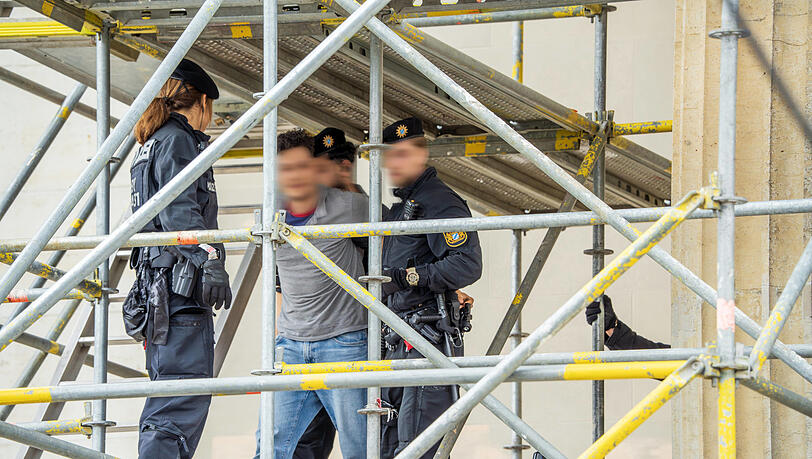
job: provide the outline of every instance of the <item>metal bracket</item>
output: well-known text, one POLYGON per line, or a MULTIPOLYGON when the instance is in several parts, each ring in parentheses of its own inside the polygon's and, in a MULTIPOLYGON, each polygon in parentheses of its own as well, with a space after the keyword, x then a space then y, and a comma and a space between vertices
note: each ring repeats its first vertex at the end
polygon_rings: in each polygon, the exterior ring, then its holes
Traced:
POLYGON ((730 203, 735 205, 747 203, 749 201, 745 198, 740 196, 713 196, 713 201, 720 203, 730 203))
POLYGON ((710 38, 719 39, 723 37, 730 36, 735 36, 738 38, 744 38, 750 36, 749 30, 736 28, 737 29, 718 29, 711 31, 708 35, 710 38))
POLYGON ((531 449, 530 445, 522 444, 516 444, 512 445, 507 445, 503 446, 503 449, 510 450, 515 450, 519 451, 531 449))
POLYGON ((250 370, 250 374, 254 376, 265 376, 279 374, 283 371, 280 367, 284 365, 284 362, 275 362, 273 368, 269 369, 260 369, 250 370))
POLYGON ((512 333, 508 335, 511 338, 525 338, 529 336, 529 333, 523 332, 519 332, 521 333, 512 333))
POLYGON ((615 252, 611 249, 595 249, 589 248, 591 249, 586 249, 582 252, 586 255, 610 255, 614 253, 615 252))
POLYGON ((110 287, 102 287, 101 290, 104 293, 111 294, 115 294, 119 293, 119 289, 110 287))
POLYGON ((265 94, 264 90, 260 92, 258 92, 252 93, 252 97, 254 100, 258 100, 262 98, 265 94))
POLYGON ((382 275, 380 276, 364 275, 366 276, 360 276, 357 280, 361 283, 365 283, 376 282, 387 283, 392 281, 391 277, 382 275))
POLYGON ((701 187, 700 192, 704 196, 704 200, 701 206, 704 209, 709 209, 716 210, 720 209, 719 202, 715 199, 721 195, 721 191, 718 185, 718 173, 715 171, 710 174, 710 185, 706 187, 701 187))
POLYGON ((383 408, 373 404, 368 404, 363 408, 357 410, 357 413, 363 415, 371 415, 390 416, 394 409, 389 408, 383 408))
POLYGON ((704 366, 702 374, 703 378, 708 378, 717 379, 720 375, 719 371, 714 366, 718 361, 718 356, 711 354, 702 354, 696 358, 698 363, 704 366))
POLYGON ((367 151, 375 149, 380 150, 387 150, 392 148, 392 145, 388 144, 365 143, 358 145, 357 150, 360 152, 367 151))
POLYGON ((103 420, 105 421, 92 421, 82 422, 81 425, 85 427, 112 427, 117 425, 117 423, 113 421, 107 420, 103 420))

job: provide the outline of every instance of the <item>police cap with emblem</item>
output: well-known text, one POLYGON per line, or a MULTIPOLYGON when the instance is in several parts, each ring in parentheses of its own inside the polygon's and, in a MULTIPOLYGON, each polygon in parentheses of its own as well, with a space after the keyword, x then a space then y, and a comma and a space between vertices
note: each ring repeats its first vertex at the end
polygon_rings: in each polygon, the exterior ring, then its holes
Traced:
POLYGON ((353 163, 355 157, 355 146, 350 142, 346 141, 345 133, 341 130, 333 127, 327 127, 315 136, 314 141, 314 156, 317 157, 324 155, 328 155, 329 160, 346 159, 353 163))
POLYGON ((179 80, 192 86, 208 96, 209 99, 215 100, 219 98, 219 91, 213 79, 197 64, 187 59, 183 59, 178 65, 169 78, 171 78, 179 80))
POLYGON ((383 142, 386 144, 390 144, 417 137, 423 137, 424 135, 422 120, 412 117, 397 121, 386 127, 383 131, 383 142))

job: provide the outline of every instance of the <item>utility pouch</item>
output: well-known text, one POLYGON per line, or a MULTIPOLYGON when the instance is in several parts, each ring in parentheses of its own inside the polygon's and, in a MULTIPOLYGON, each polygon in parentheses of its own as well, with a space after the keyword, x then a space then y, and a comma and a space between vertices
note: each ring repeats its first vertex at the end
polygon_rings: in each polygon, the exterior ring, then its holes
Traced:
POLYGON ((173 293, 188 298, 193 295, 197 277, 197 272, 198 268, 193 264, 191 260, 185 259, 179 259, 172 268, 172 276, 171 289, 173 293))
POLYGON ((149 270, 142 264, 137 267, 136 279, 125 300, 122 307, 122 314, 126 333, 138 342, 144 341, 146 334, 147 314, 148 310, 149 288, 151 281, 149 270))

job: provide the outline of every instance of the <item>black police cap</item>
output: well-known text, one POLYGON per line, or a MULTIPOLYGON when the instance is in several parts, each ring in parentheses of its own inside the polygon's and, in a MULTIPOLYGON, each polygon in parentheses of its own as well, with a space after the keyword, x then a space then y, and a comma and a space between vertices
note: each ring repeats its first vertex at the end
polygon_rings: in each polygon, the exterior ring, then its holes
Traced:
POLYGON ((317 157, 327 154, 330 160, 341 159, 347 159, 352 162, 354 159, 355 149, 354 145, 346 140, 345 132, 337 128, 328 127, 317 134, 314 138, 314 156, 317 157))
POLYGON ((213 79, 197 64, 187 59, 183 59, 178 65, 171 75, 171 78, 179 80, 192 86, 208 96, 211 99, 215 100, 219 98, 219 91, 213 79))
POLYGON ((386 127, 383 131, 383 142, 386 144, 390 144, 417 137, 423 137, 424 135, 423 125, 421 120, 415 117, 411 117, 396 122, 386 127))

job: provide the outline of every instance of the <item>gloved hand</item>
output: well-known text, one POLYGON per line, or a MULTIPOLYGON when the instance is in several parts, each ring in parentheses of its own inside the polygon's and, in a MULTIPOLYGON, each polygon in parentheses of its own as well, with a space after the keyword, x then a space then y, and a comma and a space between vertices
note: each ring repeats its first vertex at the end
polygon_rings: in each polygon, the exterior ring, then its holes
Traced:
MULTIPOLYGON (((613 310, 611 299, 607 295, 603 295, 604 315, 604 327, 605 331, 616 327, 618 320, 613 310)), ((592 325, 597 319, 600 313, 600 301, 594 301, 585 309, 586 320, 589 325, 592 325)))
POLYGON ((396 292, 410 287, 406 279, 406 270, 402 268, 394 268, 392 269, 384 269, 382 274, 391 278, 391 281, 382 284, 382 296, 385 298, 396 292))
POLYGON ((200 299, 205 305, 213 306, 215 310, 219 310, 222 306, 229 310, 232 299, 232 294, 229 281, 229 277, 224 267, 222 260, 216 259, 212 260, 207 260, 201 267, 202 273, 199 286, 200 299))

